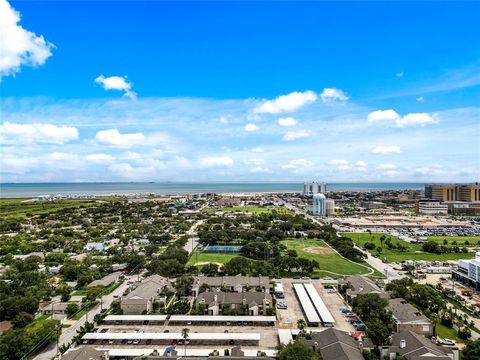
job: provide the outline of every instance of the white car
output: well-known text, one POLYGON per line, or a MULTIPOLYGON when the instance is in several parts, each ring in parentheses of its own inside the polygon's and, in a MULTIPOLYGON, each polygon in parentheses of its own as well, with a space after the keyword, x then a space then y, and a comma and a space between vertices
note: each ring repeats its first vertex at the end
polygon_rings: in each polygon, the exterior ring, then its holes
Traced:
POLYGON ((443 345, 453 346, 457 343, 455 341, 447 338, 443 338, 442 340, 441 337, 438 341, 439 343, 443 345))

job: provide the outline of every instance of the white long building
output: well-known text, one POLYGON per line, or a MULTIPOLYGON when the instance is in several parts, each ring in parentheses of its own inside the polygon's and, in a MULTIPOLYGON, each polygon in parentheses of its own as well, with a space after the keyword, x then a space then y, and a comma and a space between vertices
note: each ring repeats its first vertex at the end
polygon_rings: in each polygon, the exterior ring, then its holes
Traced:
POLYGON ((476 289, 476 291, 480 291, 480 252, 476 252, 474 259, 464 260, 459 260, 457 269, 452 271, 452 278, 457 281, 461 282, 476 289))
POLYGON ((308 326, 320 326, 321 320, 304 287, 302 283, 294 283, 293 286, 298 298, 304 313, 308 326))
POLYGON ((305 289, 315 308, 322 322, 323 326, 329 327, 335 325, 335 320, 322 299, 315 288, 313 284, 309 283, 304 284, 305 289))

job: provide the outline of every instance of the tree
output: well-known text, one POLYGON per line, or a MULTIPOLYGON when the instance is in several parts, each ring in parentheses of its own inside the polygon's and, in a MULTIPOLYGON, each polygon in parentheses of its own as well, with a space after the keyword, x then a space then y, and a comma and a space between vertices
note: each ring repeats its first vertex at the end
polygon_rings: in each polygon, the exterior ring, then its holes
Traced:
POLYGON ((306 325, 306 323, 304 319, 298 319, 297 322, 297 328, 301 331, 303 331, 305 329, 306 325))
POLYGON ((184 356, 186 356, 186 352, 187 340, 189 336, 189 331, 191 331, 187 328, 183 328, 181 332, 182 336, 182 337, 184 340, 184 356))
POLYGON ((97 287, 89 288, 88 287, 86 294, 86 300, 90 302, 94 302, 104 291, 104 287, 100 286, 97 287))
POLYGON ((177 293, 177 295, 182 296, 188 296, 191 294, 192 290, 192 286, 194 281, 193 277, 189 276, 182 276, 178 278, 177 278, 175 282, 175 289, 177 293))
POLYGON ((69 318, 70 317, 74 315, 74 314, 78 312, 79 308, 78 304, 76 303, 69 303, 66 308, 66 312, 69 318))
POLYGON ((56 293, 61 296, 61 301, 64 302, 68 302, 68 301, 70 298, 71 292, 71 288, 66 284, 62 284, 58 286, 56 290, 56 293))
POLYGON ((25 312, 21 312, 13 318, 12 323, 15 328, 22 328, 33 322, 34 318, 35 317, 31 314, 25 312))
POLYGON ((219 267, 217 264, 213 263, 209 263, 203 266, 202 265, 201 272, 206 276, 216 276, 218 273, 219 267))
POLYGON ((297 340, 286 345, 280 347, 279 352, 279 360, 320 360, 321 356, 312 349, 305 341, 301 340, 297 340))
POLYGON ((377 345, 377 346, 386 344, 392 331, 387 326, 377 319, 372 320, 366 321, 367 326, 367 330, 366 332, 367 336, 371 339, 373 343, 377 345))
POLYGON ((480 359, 480 339, 478 339, 474 341, 468 341, 462 352, 462 360, 476 360, 480 359))

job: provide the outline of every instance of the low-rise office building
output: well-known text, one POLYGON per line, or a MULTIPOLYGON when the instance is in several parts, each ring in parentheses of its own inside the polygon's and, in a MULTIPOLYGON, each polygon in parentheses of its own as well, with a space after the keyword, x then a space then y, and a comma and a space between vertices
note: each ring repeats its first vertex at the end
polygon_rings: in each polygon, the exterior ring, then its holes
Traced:
POLYGON ((448 213, 448 205, 446 204, 442 204, 439 200, 433 199, 419 199, 416 203, 416 209, 417 213, 427 215, 447 215, 448 213))

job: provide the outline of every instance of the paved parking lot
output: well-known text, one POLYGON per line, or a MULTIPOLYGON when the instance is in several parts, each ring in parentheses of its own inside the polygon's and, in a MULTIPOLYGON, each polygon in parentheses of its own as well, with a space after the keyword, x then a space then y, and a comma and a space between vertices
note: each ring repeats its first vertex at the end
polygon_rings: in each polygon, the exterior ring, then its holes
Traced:
POLYGON ((277 309, 278 319, 278 328, 297 328, 297 320, 301 319, 305 320, 300 304, 297 299, 296 295, 292 286, 292 281, 288 279, 283 279, 280 281, 282 284, 284 289, 285 301, 287 305, 287 309, 281 310, 277 309))
POLYGON ((352 332, 355 331, 353 327, 349 321, 341 312, 338 308, 347 307, 342 297, 338 292, 330 293, 324 287, 321 283, 317 281, 318 282, 312 282, 327 307, 330 311, 336 322, 335 327, 336 329, 348 332, 352 332))
MULTIPOLYGON (((204 325, 200 326, 192 325, 178 325, 174 326, 166 325, 144 325, 140 324, 136 325, 129 325, 123 324, 121 325, 102 325, 98 327, 98 332, 100 332, 104 329, 108 329, 108 332, 134 332, 137 330, 141 330, 146 333, 154 332, 159 333, 165 332, 167 330, 171 333, 181 333, 183 328, 188 328, 191 333, 223 333, 227 331, 231 333, 260 333, 260 341, 258 346, 242 346, 242 348, 274 348, 278 343, 278 335, 277 328, 273 326, 269 327, 245 326, 212 326, 204 325)), ((145 342, 141 342, 139 345, 121 344, 113 344, 108 346, 121 348, 126 347, 128 348, 143 345, 144 347, 145 342)), ((211 348, 213 345, 207 345, 203 346, 199 345, 195 345, 196 348, 211 348)))

